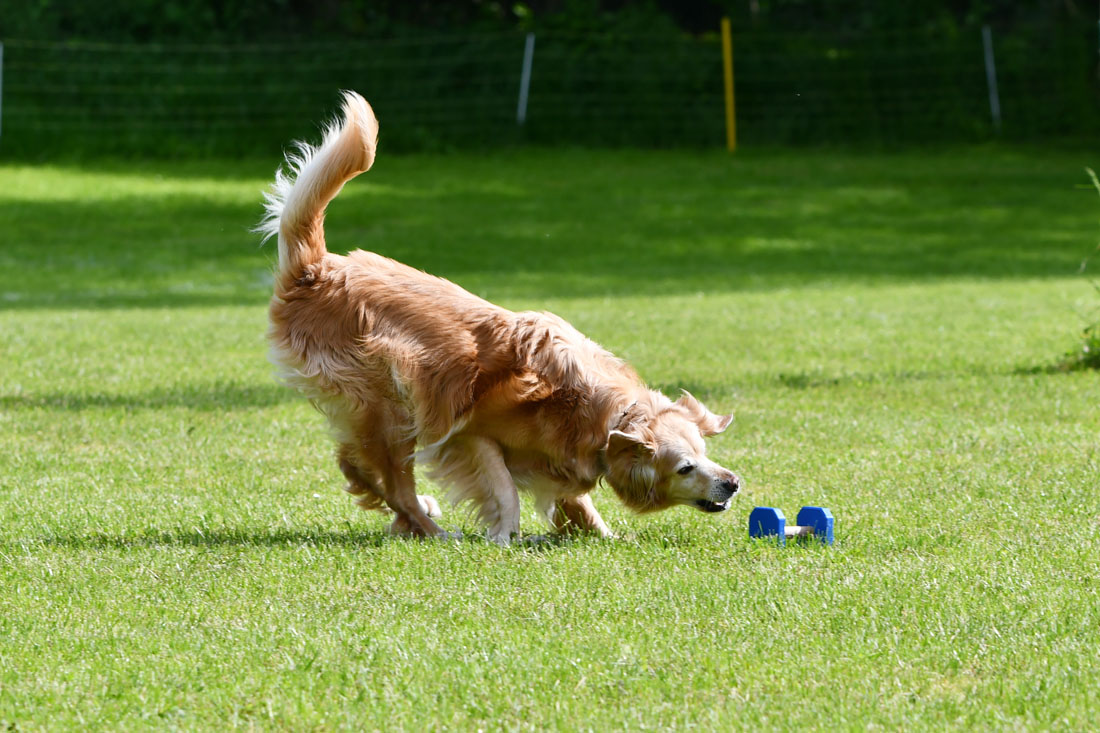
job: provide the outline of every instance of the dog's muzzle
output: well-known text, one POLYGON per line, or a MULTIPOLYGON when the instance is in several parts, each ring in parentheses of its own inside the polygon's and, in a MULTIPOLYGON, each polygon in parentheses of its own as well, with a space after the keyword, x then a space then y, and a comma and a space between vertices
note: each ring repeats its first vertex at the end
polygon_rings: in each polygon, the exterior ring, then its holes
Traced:
POLYGON ((708 513, 716 513, 726 511, 729 507, 732 500, 732 495, 731 497, 722 502, 716 502, 705 499, 699 499, 694 502, 695 506, 701 510, 708 513))
POLYGON ((735 476, 730 477, 732 478, 721 481, 718 487, 720 494, 725 494, 725 498, 720 501, 715 501, 708 499, 699 499, 694 502, 695 506, 701 510, 708 513, 715 513, 727 510, 730 506, 733 497, 738 491, 740 487, 740 479, 735 476))

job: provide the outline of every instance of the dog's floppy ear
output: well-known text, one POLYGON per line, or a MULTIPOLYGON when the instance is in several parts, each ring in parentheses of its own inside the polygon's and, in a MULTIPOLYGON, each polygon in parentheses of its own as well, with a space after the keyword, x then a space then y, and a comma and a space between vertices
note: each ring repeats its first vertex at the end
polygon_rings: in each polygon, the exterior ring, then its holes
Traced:
POLYGON ((683 389, 681 398, 675 404, 683 409, 697 425, 702 436, 707 437, 719 434, 726 430, 733 421, 733 415, 719 416, 712 413, 687 391, 683 389))
POLYGON ((657 479, 657 472, 651 460, 655 454, 655 447, 644 440, 641 436, 613 429, 609 435, 606 453, 608 468, 608 482, 619 497, 625 504, 636 511, 643 512, 651 511, 661 508, 656 489, 657 479))
POLYGON ((612 430, 609 435, 606 451, 608 458, 627 452, 639 458, 652 458, 656 450, 639 435, 616 430, 612 430))

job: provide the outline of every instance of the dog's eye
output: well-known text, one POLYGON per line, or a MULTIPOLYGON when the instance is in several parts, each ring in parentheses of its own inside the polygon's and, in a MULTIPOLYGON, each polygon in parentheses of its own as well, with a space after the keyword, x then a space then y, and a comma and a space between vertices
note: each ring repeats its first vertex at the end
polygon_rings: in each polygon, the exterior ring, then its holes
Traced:
POLYGON ((677 473, 681 475, 685 475, 690 473, 694 470, 695 466, 691 464, 687 464, 678 469, 677 473))

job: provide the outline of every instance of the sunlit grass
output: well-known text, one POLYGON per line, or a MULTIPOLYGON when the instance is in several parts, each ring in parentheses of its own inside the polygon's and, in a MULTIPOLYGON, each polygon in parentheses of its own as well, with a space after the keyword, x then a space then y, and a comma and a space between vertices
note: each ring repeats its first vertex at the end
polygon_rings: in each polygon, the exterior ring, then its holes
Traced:
MULTIPOLYGON (((272 380, 263 340, 271 254, 250 233, 270 164, 106 164, 97 169, 0 167, 0 464, 0 722, 20 729, 97 728, 457 729, 882 728, 1090 728, 1100 708, 1095 629, 1100 627, 1100 375, 1049 369, 1077 339, 1094 294, 1076 268, 1095 238, 1095 193, 1079 189, 1080 155, 971 150, 876 157, 825 153, 726 155, 576 151, 379 159, 377 170, 348 187, 328 218, 331 247, 367 246, 458 281, 508 307, 552 309, 634 364, 650 383, 672 393, 684 387, 738 419, 710 450, 746 478, 747 492, 721 517, 682 510, 635 518, 600 489, 595 501, 621 537, 502 549, 480 540, 463 513, 446 513, 442 523, 468 532, 463 542, 427 543, 385 538, 386 518, 357 511, 343 492, 321 416, 272 380), (837 517, 837 546, 776 548, 748 541, 744 523, 753 504, 779 505, 790 515, 806 503, 829 505, 837 517)), ((524 531, 545 530, 528 507, 524 531)))

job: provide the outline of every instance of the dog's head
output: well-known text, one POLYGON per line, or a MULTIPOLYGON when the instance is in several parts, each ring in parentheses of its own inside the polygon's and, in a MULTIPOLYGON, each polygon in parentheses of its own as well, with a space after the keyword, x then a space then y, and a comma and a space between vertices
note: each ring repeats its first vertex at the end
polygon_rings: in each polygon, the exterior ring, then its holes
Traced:
POLYGON ((721 512, 728 508, 733 495, 740 489, 740 477, 705 457, 704 438, 723 432, 732 421, 732 416, 715 416, 686 391, 675 404, 662 397, 651 405, 633 404, 624 415, 621 426, 611 430, 605 451, 608 483, 626 505, 639 512, 655 511, 677 505, 690 505, 707 512, 721 512))

